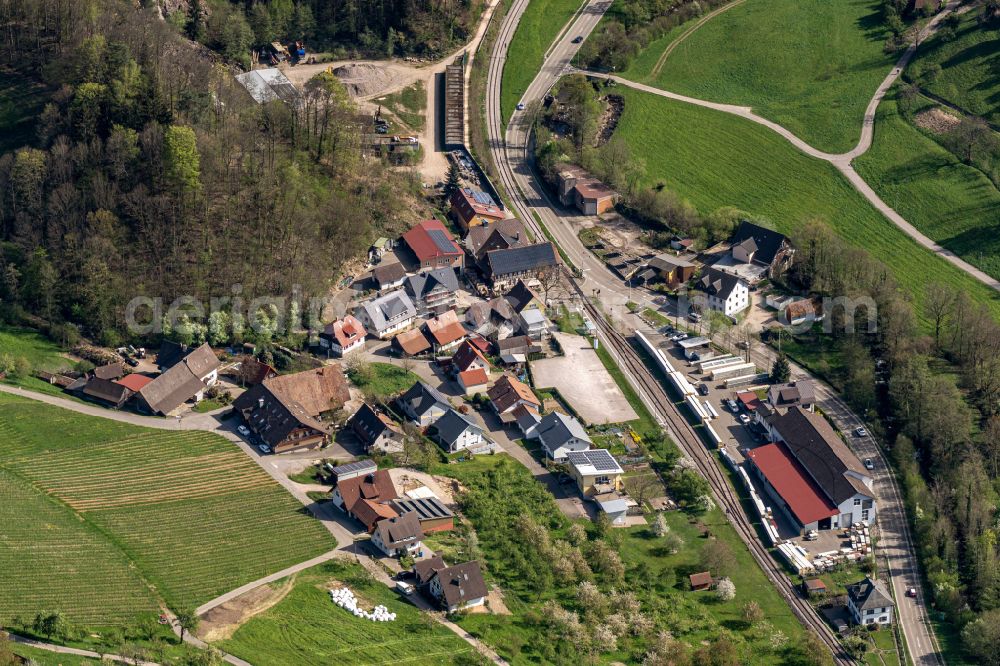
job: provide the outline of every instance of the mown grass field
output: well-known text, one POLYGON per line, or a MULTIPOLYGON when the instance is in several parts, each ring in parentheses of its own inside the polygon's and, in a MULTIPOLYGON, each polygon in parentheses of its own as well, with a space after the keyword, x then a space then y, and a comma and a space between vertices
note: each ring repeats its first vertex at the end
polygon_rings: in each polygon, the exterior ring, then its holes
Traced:
POLYGON ((850 242, 865 249, 889 266, 901 286, 911 291, 919 307, 926 285, 934 280, 965 291, 1000 319, 1000 295, 918 245, 870 206, 830 164, 804 156, 782 138, 766 128, 741 118, 618 86, 617 92, 625 96, 625 110, 617 131, 623 137, 634 155, 646 162, 645 186, 663 183, 706 213, 728 204, 770 220, 782 233, 790 234, 810 219, 822 219, 850 242))
POLYGON ((546 51, 562 28, 582 4, 582 0, 531 0, 522 15, 515 33, 510 43, 501 81, 501 109, 503 123, 507 122, 515 110, 517 103, 541 68, 546 51))
POLYGON ((982 116, 995 124, 1000 124, 1000 71, 997 67, 997 60, 1000 56, 1000 28, 985 29, 977 23, 978 10, 974 9, 963 15, 954 40, 946 41, 937 35, 921 45, 913 61, 907 69, 907 76, 914 76, 924 88, 973 114, 982 116), (942 69, 941 74, 932 81, 928 81, 921 76, 931 64, 939 64, 942 69))
POLYGON ((678 45, 666 60, 658 77, 651 71, 670 38, 652 43, 636 61, 624 75, 671 91, 716 102, 752 106, 757 113, 779 123, 816 148, 830 152, 846 152, 859 140, 864 110, 881 80, 889 73, 894 57, 883 53, 884 37, 877 0, 750 0, 712 18, 678 45))
POLYGON ((397 593, 376 581, 359 565, 340 561, 332 561, 298 574, 294 587, 284 599, 263 613, 254 617, 236 631, 231 638, 220 643, 218 647, 253 662, 273 666, 306 666, 411 664, 415 666, 432 666, 454 664, 458 656, 468 657, 474 664, 478 655, 470 645, 399 597, 397 593), (337 606, 330 600, 328 589, 339 583, 346 584, 358 597, 362 607, 369 609, 379 603, 398 615, 394 623, 378 623, 360 618, 337 606))
POLYGON ((854 161, 856 170, 873 187, 880 197, 923 233, 994 277, 1000 278, 1000 192, 988 177, 979 170, 962 163, 952 154, 898 113, 895 101, 886 99, 880 106, 876 118, 874 141, 870 151, 854 161))
POLYGON ((244 454, 220 437, 208 432, 151 430, 71 412, 23 398, 0 394, 0 467, 6 500, 0 510, 12 519, 3 521, 19 531, 19 539, 0 539, 0 622, 16 614, 30 615, 39 610, 60 610, 72 621, 82 623, 119 621, 151 607, 159 597, 174 608, 194 607, 230 589, 326 551, 335 545, 320 524, 302 514, 302 507, 244 454))

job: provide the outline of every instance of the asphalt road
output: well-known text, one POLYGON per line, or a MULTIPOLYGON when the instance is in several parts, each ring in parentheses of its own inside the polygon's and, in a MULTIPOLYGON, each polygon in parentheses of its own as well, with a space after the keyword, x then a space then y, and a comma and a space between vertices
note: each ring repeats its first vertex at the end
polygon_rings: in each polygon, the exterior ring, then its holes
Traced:
MULTIPOLYGON (((536 220, 541 221, 575 266, 583 272, 583 291, 597 296, 611 316, 634 328, 638 320, 624 309, 624 302, 648 300, 637 291, 629 289, 583 246, 576 235, 586 218, 566 208, 551 198, 532 170, 528 144, 531 120, 527 112, 515 112, 504 133, 501 121, 499 86, 507 46, 526 3, 516 2, 506 18, 495 46, 489 75, 487 113, 493 158, 515 210, 530 227, 537 227, 536 220)), ((880 551, 887 561, 894 594, 899 602, 897 615, 914 664, 929 666, 943 663, 922 602, 905 597, 907 587, 917 588, 917 600, 925 599, 903 505, 891 471, 871 438, 858 439, 853 445, 859 456, 876 459, 875 490, 880 499, 879 522, 881 533, 880 551)), ((531 103, 544 97, 562 74, 572 69, 569 65, 579 46, 571 42, 576 35, 588 36, 609 6, 604 0, 592 0, 551 50, 541 70, 521 100, 530 109, 531 103)), ((849 433, 860 421, 829 387, 818 382, 821 405, 849 433)), ((878 102, 899 75, 898 67, 887 76, 876 92, 866 114, 861 140, 855 150, 867 150, 871 143, 874 115, 878 102)), ((770 367, 766 352, 754 351, 762 367, 770 367)), ((829 155, 830 161, 837 159, 850 168, 850 158, 829 155)), ((913 53, 909 52, 900 59, 899 67, 904 66, 913 53)), ((808 376, 802 368, 794 368, 798 376, 808 376)), ((684 98, 692 103, 711 104, 702 101, 684 98)), ((803 142, 805 149, 816 151, 803 142)), ((761 118, 762 124, 771 123, 761 118)))

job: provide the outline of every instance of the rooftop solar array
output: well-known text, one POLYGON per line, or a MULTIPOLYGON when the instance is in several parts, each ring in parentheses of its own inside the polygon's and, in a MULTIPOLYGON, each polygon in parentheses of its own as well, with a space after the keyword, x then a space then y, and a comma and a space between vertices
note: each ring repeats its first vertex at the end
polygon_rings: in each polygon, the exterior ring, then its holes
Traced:
POLYGON ((473 190, 472 195, 473 199, 478 203, 484 205, 493 205, 494 203, 490 195, 482 191, 477 190, 473 190))
POLYGON ((349 463, 335 467, 332 472, 338 476, 356 472, 369 471, 373 472, 377 470, 377 466, 373 460, 364 460, 349 463))
POLYGON ((448 237, 445 232, 439 229, 432 229, 427 231, 428 235, 437 247, 439 251, 446 253, 454 252, 455 248, 453 242, 448 237))
POLYGON ((577 466, 588 465, 592 466, 598 471, 614 471, 620 469, 620 466, 607 450, 601 449, 592 449, 584 451, 571 451, 567 453, 569 462, 577 466))

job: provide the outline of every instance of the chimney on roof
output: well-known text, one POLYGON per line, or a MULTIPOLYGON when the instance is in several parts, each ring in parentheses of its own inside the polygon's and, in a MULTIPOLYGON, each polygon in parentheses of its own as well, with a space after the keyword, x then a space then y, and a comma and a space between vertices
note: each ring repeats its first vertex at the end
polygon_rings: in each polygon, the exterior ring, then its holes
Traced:
POLYGON ((258 407, 262 409, 264 406, 264 399, 263 397, 259 397, 258 400, 258 407))

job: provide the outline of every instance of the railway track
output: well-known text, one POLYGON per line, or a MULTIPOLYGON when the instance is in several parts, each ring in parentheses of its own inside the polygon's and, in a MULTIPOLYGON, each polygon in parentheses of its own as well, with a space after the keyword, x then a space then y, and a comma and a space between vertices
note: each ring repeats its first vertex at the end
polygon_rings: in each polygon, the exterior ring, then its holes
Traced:
MULTIPOLYGON (((809 603, 800 596, 792 580, 763 544, 717 461, 624 336, 606 322, 602 313, 590 302, 577 282, 567 271, 567 279, 581 298, 590 317, 598 327, 600 337, 626 372, 631 376, 656 416, 709 483, 717 503, 724 508, 730 521, 760 566, 804 626, 812 630, 831 651, 837 666, 855 666, 857 662, 845 653, 835 634, 809 603)), ((488 131, 493 150, 495 170, 513 208, 524 223, 539 239, 549 237, 542 228, 540 220, 528 206, 516 181, 501 116, 500 103, 500 86, 507 50, 528 0, 515 0, 501 25, 490 59, 486 101, 488 131)), ((530 169, 525 146, 516 146, 514 159, 519 169, 530 169)), ((511 122, 527 122, 523 114, 517 114, 511 122)))
POLYGON ((663 386, 649 371, 646 365, 632 346, 623 335, 605 321, 603 314, 588 300, 576 282, 571 282, 583 300, 587 313, 597 326, 603 341, 641 387, 641 392, 655 405, 654 414, 664 419, 664 424, 684 453, 692 460, 711 486, 716 502, 726 509, 727 516, 765 573, 802 623, 817 634, 833 653, 835 664, 847 666, 857 663, 844 652, 836 635, 810 604, 800 596, 792 580, 763 544, 745 512, 739 498, 731 486, 718 462, 667 394, 663 386))

